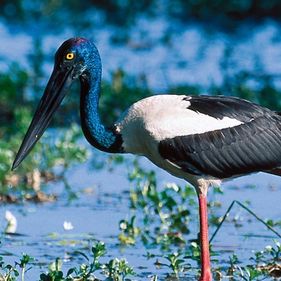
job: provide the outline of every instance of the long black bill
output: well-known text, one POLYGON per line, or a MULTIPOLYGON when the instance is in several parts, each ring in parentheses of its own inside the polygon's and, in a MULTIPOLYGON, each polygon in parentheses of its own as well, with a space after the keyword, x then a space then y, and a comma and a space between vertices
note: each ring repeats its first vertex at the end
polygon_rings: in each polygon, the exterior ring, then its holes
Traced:
POLYGON ((55 68, 52 74, 42 97, 37 108, 31 123, 25 136, 18 152, 12 166, 12 170, 19 166, 19 165, 29 153, 33 147, 43 134, 49 124, 54 113, 61 103, 66 94, 68 88, 69 88, 72 81, 72 75, 71 75, 73 68, 61 69, 55 68))

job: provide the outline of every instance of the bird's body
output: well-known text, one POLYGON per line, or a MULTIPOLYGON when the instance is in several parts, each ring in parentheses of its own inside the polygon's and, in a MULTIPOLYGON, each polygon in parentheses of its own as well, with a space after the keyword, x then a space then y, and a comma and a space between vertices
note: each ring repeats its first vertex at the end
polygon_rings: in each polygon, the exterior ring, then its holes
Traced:
POLYGON ((222 180, 253 172, 263 171, 270 172, 281 165, 281 116, 275 112, 244 100, 232 97, 210 96, 161 95, 157 95, 139 101, 131 106, 113 126, 122 138, 122 151, 145 156, 161 168, 178 177, 183 178, 196 186, 198 181, 206 180, 210 183, 217 183, 222 180))
POLYGON ((219 120, 196 112, 188 109, 189 101, 183 100, 188 96, 182 95, 157 95, 139 101, 134 104, 126 111, 122 114, 120 119, 115 124, 116 131, 122 136, 122 150, 125 152, 145 156, 156 165, 177 177, 183 178, 193 183, 196 177, 196 175, 183 171, 181 167, 165 158, 160 152, 160 144, 167 139, 171 139, 177 136, 185 136, 194 134, 194 132, 201 133, 206 131, 206 126, 210 128, 219 128, 224 125, 220 124, 219 120), (199 117, 200 123, 198 121, 199 117))
POLYGON ((26 156, 41 136, 49 123, 52 115, 62 100, 71 81, 79 77, 81 84, 81 97, 80 108, 82 129, 87 140, 94 146, 103 151, 114 153, 130 153, 145 156, 158 166, 177 177, 182 178, 193 184, 197 191, 199 203, 201 250, 201 274, 200 281, 211 281, 211 276, 208 237, 207 208, 207 195, 208 187, 213 184, 219 184, 222 180, 250 173, 261 171, 280 174, 281 160, 281 117, 278 113, 250 102, 233 97, 213 96, 157 95, 135 102, 109 129, 102 124, 98 109, 101 84, 101 64, 99 55, 95 46, 91 41, 81 38, 72 38, 63 43, 56 53, 55 68, 26 135, 14 162, 13 168, 17 167, 26 156))

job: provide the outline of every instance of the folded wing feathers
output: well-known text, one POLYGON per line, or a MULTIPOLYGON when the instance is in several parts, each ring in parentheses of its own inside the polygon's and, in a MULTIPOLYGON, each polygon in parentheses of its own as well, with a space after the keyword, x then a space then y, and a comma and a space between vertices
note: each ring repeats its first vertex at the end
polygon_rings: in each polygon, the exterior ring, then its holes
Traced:
POLYGON ((159 153, 165 158, 181 167, 189 173, 204 175, 208 175, 220 178, 224 178, 256 171, 269 170, 281 165, 281 132, 280 123, 270 118, 265 118, 261 117, 248 123, 234 127, 193 135, 177 137, 161 141, 159 145, 159 153))

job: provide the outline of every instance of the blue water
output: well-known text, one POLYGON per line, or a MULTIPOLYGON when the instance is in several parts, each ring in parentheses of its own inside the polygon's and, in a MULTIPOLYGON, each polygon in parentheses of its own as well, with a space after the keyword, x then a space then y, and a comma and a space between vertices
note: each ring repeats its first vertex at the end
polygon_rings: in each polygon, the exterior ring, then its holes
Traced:
MULTIPOLYGON (((274 75, 276 84, 280 85, 281 61, 281 45, 280 26, 277 22, 267 21, 257 26, 250 26, 251 32, 247 26, 241 27, 241 31, 234 34, 227 34, 220 32, 211 32, 206 28, 194 24, 184 25, 162 18, 149 19, 141 17, 131 29, 129 38, 125 42, 118 44, 112 44, 112 36, 121 33, 120 28, 106 25, 94 25, 81 33, 66 29, 61 33, 54 35, 45 35, 42 39, 43 50, 48 54, 49 61, 44 68, 48 77, 52 68, 53 56, 56 50, 63 41, 74 36, 81 36, 92 38, 98 47, 102 59, 104 79, 109 79, 114 71, 119 68, 134 76, 145 74, 149 88, 156 92, 164 92, 170 87, 188 83, 200 85, 203 89, 212 85, 220 85, 223 80, 224 71, 222 67, 224 60, 224 53, 228 52, 230 56, 230 66, 227 72, 230 76, 242 70, 252 72, 258 75, 274 75), (164 41, 165 36, 169 36, 169 42, 164 41)), ((0 50, 0 70, 5 69, 10 61, 16 61, 29 68, 27 55, 32 54, 33 37, 37 36, 35 32, 29 32, 20 29, 11 31, 0 20, 0 33, 1 39, 0 50), (1 62, 1 57, 5 60, 1 62)))
MULTIPOLYGON (((141 242, 132 247, 118 247, 119 221, 130 215, 128 192, 131 185, 127 179, 128 166, 124 165, 117 166, 112 172, 107 169, 93 170, 89 161, 72 169, 68 172, 67 177, 74 191, 79 194, 80 198, 69 203, 64 189, 61 183, 50 184, 47 191, 57 193, 59 197, 58 202, 39 204, 26 203, 18 205, 5 205, 0 207, 0 221, 2 230, 6 224, 4 217, 5 210, 9 210, 16 216, 18 223, 17 233, 21 236, 5 235, 0 250, 0 254, 4 255, 6 261, 14 262, 16 256, 20 257, 22 253, 27 253, 35 257, 38 264, 27 274, 27 280, 35 280, 39 273, 47 270, 47 265, 57 257, 63 259, 63 270, 82 262, 83 258, 73 254, 77 250, 83 251, 88 255, 90 247, 94 241, 99 240, 104 241, 109 249, 105 259, 116 257, 125 258, 134 267, 137 274, 134 280, 149 280, 149 276, 156 273, 161 281, 171 271, 164 267, 160 269, 155 267, 154 263, 156 259, 147 260, 145 256, 147 251, 141 242), (64 221, 71 222, 74 228, 68 231, 64 230, 63 225, 64 221)), ((273 240, 277 238, 261 224, 244 210, 237 206, 232 211, 229 218, 225 223, 213 242, 213 249, 220 252, 219 258, 219 265, 225 264, 232 253, 238 254, 239 259, 247 264, 249 257, 253 256, 253 251, 258 251, 269 245, 273 245, 273 240), (234 220, 242 226, 236 228, 234 220)), ((225 195, 214 195, 211 191, 209 199, 222 201, 222 207, 215 211, 217 215, 222 215, 234 199, 244 202, 251 201, 250 208, 262 218, 270 218, 274 220, 279 220, 281 215, 280 199, 281 195, 281 182, 280 178, 262 173, 239 178, 228 182, 223 185, 225 195)), ((185 183, 157 168, 146 159, 141 159, 142 165, 148 169, 156 169, 158 183, 175 182, 181 184, 185 183)), ((185 237, 188 240, 196 238, 198 230, 197 220, 195 218, 190 225, 191 233, 185 237)), ((106 157, 95 151, 95 157, 106 157)), ((156 254, 160 252, 156 249, 148 251, 156 254)), ((157 258, 164 263, 164 258, 157 258)), ((210 232, 215 231, 212 226, 210 232)))

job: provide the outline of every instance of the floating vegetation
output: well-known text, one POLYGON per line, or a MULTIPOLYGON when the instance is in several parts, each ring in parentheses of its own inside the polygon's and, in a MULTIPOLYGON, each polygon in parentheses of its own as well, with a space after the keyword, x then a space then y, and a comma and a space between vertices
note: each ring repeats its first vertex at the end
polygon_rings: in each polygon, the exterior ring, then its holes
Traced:
POLYGON ((132 213, 136 210, 141 210, 142 216, 137 219, 134 214, 128 219, 121 220, 119 224, 121 231, 119 238, 120 242, 126 244, 134 244, 139 236, 143 243, 147 245, 155 244, 160 245, 164 248, 168 248, 172 245, 178 245, 186 243, 183 235, 189 233, 188 225, 191 218, 188 207, 196 205, 195 193, 194 188, 188 185, 181 187, 173 183, 167 183, 162 190, 158 190, 156 176, 154 171, 147 171, 140 166, 138 160, 134 160, 132 164, 134 168, 128 175, 129 179, 135 188, 130 191, 130 202, 132 213))
MULTIPOLYGON (((135 272, 125 259, 119 259, 117 258, 111 259, 107 262, 101 262, 100 258, 104 257, 106 253, 106 248, 104 242, 96 242, 91 249, 91 256, 89 257, 81 251, 76 253, 80 255, 87 261, 73 268, 68 269, 66 274, 62 270, 63 261, 58 258, 49 265, 48 272, 40 274, 40 281, 91 281, 106 280, 119 281, 130 280, 127 276, 134 276, 135 272)), ((18 280, 25 281, 25 273, 32 269, 32 265, 35 263, 35 259, 26 254, 23 254, 19 262, 15 262, 14 265, 4 263, 3 257, 0 257, 0 280, 7 281, 14 281, 18 280)))
MULTIPOLYGON (((91 248, 89 256, 83 252, 77 251, 73 254, 82 256, 85 261, 64 271, 62 270, 63 262, 59 257, 49 265, 47 272, 40 274, 39 281, 66 281, 77 280, 92 281, 106 280, 119 281, 140 280, 134 270, 125 259, 113 258, 105 262, 106 250, 106 245, 102 242, 96 242, 91 248)), ((248 265, 241 265, 241 262, 236 254, 231 255, 227 265, 222 268, 218 267, 213 267, 214 280, 222 280, 227 277, 230 280, 240 280, 251 281, 272 280, 269 278, 275 278, 277 279, 281 277, 281 271, 280 256, 281 250, 280 243, 276 241, 274 246, 268 246, 262 251, 255 252, 253 257, 250 258, 248 265)), ((198 275, 198 269, 189 263, 190 256, 184 255, 188 253, 181 250, 178 252, 173 252, 164 256, 161 262, 157 259, 154 264, 158 268, 168 268, 170 272, 165 280, 179 280, 186 274, 190 274, 187 276, 194 276, 198 275)), ((26 275, 28 280, 28 275, 32 270, 38 261, 26 254, 23 254, 19 261, 13 264, 9 264, 5 262, 3 257, 0 257, 0 280, 11 281, 19 280, 24 281, 26 275)), ((200 252, 198 246, 193 243, 191 245, 193 258, 198 258, 200 252)), ((157 275, 153 275, 151 280, 157 280, 157 275)), ((154 257, 153 255, 146 257, 150 259, 154 257)))
POLYGON ((220 275, 235 280, 255 281, 262 280, 273 280, 270 278, 280 278, 281 276, 280 250, 281 250, 279 242, 275 241, 275 246, 267 246, 264 250, 260 251, 254 253, 255 256, 250 258, 251 264, 244 266, 241 265, 241 261, 238 259, 237 255, 233 254, 229 259, 229 266, 224 273, 220 272, 220 275))

